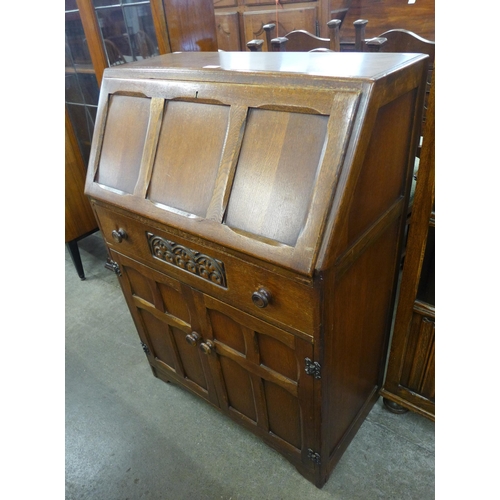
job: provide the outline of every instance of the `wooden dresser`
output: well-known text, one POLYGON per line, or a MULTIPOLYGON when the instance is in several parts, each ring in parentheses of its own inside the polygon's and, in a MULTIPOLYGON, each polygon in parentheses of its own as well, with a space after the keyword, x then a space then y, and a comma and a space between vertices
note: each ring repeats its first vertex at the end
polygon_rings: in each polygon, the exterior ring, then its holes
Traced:
POLYGON ((321 488, 378 397, 382 379, 397 280, 410 185, 425 90, 427 56, 413 54, 196 52, 170 54, 104 71, 86 188, 109 250, 108 267, 116 272, 152 371, 157 378, 179 384, 209 402, 283 454, 307 478, 321 488))

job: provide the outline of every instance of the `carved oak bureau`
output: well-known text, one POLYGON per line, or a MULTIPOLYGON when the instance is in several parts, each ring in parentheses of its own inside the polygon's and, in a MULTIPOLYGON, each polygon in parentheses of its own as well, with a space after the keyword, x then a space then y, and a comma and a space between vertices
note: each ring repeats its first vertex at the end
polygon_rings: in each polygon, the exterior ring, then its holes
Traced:
POLYGON ((106 70, 101 91, 85 191, 89 196, 109 252, 108 267, 116 272, 152 371, 161 380, 177 383, 212 404, 284 455, 307 478, 321 488, 379 395, 394 302, 411 179, 426 82, 427 56, 417 54, 192 52, 176 53, 106 70))

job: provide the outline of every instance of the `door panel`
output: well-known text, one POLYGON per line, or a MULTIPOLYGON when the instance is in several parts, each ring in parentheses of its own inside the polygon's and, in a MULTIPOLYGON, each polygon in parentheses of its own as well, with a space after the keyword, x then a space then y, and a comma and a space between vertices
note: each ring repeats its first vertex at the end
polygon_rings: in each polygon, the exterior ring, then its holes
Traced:
POLYGON ((199 395, 217 405, 218 400, 210 375, 207 357, 202 354, 198 348, 199 340, 192 345, 187 342, 187 336, 194 336, 196 327, 194 323, 196 314, 191 312, 194 305, 191 288, 167 276, 111 250, 111 256, 119 265, 121 274, 120 282, 131 313, 142 340, 149 351, 148 359, 153 368, 160 371, 167 379, 181 383, 199 395))
POLYGON ((214 346, 212 360, 218 366, 213 372, 218 375, 218 379, 214 381, 218 389, 222 408, 234 418, 252 423, 258 433, 262 435, 276 447, 284 450, 298 459, 312 446, 311 437, 306 428, 313 419, 314 409, 310 400, 305 401, 302 396, 306 392, 313 394, 314 378, 304 372, 305 356, 313 357, 313 344, 266 323, 208 296, 202 296, 205 312, 204 336, 210 339, 214 346))

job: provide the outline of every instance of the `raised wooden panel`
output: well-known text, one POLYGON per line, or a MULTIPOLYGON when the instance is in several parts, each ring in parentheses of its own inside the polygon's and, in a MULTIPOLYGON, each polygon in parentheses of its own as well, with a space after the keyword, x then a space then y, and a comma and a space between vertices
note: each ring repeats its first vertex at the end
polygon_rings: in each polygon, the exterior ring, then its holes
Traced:
POLYGON ((202 356, 197 346, 189 345, 186 341, 186 333, 176 328, 172 327, 170 329, 174 338, 175 346, 179 354, 184 372, 184 377, 193 382, 198 386, 204 389, 207 389, 206 377, 200 361, 200 356, 202 356))
POLYGON ((181 210, 187 213, 205 217, 211 200, 217 175, 229 117, 229 106, 225 106, 174 101, 169 101, 166 107, 147 197, 152 202, 181 210), (203 151, 198 147, 203 143, 203 151))
POLYGON ((242 354, 246 352, 244 337, 241 329, 241 325, 236 322, 232 319, 218 311, 213 309, 207 309, 209 319, 212 326, 213 336, 214 339, 223 343, 242 354))
POLYGON ((331 396, 325 419, 337 422, 335 426, 327 425, 325 441, 329 444, 329 453, 334 453, 334 449, 342 435, 347 431, 352 420, 362 409, 367 399, 377 391, 381 384, 384 357, 383 332, 389 328, 391 319, 390 303, 394 298, 394 275, 397 265, 396 259, 398 242, 396 238, 401 224, 396 220, 385 234, 377 239, 336 282, 327 314, 332 314, 333 330, 343 334, 326 338, 326 350, 329 354, 323 363, 332 367, 332 380, 324 380, 324 387, 331 396), (356 310, 364 312, 356 315, 356 310))
POLYGON ((215 15, 217 34, 217 38, 219 50, 230 51, 241 51, 241 41, 239 23, 239 12, 227 13, 217 13, 216 11, 215 15))
POLYGON ((181 288, 174 287, 169 284, 161 283, 157 283, 158 292, 159 292, 162 298, 164 306, 164 311, 180 319, 189 324, 191 323, 191 315, 188 307, 180 289, 181 288))
MULTIPOLYGON (((278 15, 278 22, 274 32, 274 36, 285 36, 285 34, 293 30, 300 29, 308 31, 312 33, 316 33, 316 25, 318 18, 317 7, 313 7, 284 9, 280 9, 278 15)), ((254 11, 248 11, 243 13, 243 17, 245 44, 250 40, 259 38, 264 40, 263 51, 270 50, 267 46, 265 34, 263 26, 270 23, 276 23, 276 10, 254 11)))
POLYGON ((228 396, 229 410, 234 409, 246 417, 255 422, 257 418, 251 379, 250 374, 245 370, 236 362, 224 356, 220 356, 219 360, 224 381, 224 386, 228 396))
POLYGON ((292 342, 293 346, 288 346, 279 340, 268 335, 256 334, 256 340, 258 347, 258 351, 260 358, 260 363, 264 366, 266 366, 275 371, 282 374, 291 380, 296 381, 299 379, 298 366, 294 349, 295 347, 294 338, 289 338, 292 342))
POLYGON ((228 226, 293 246, 304 225, 309 210, 314 184, 319 166, 327 129, 328 117, 325 116, 253 109, 249 113, 245 134, 237 167, 225 222, 228 226))
POLYGON ((138 270, 132 267, 127 267, 127 274, 130 290, 133 296, 139 297, 143 300, 151 304, 155 304, 154 292, 151 281, 138 270))
POLYGON ((398 198, 403 196, 408 172, 407 166, 409 162, 408 149, 411 138, 412 127, 414 118, 414 108, 416 96, 415 92, 409 92, 379 109, 370 143, 367 150, 365 163, 366 167, 358 180, 354 197, 357 201, 351 211, 348 224, 349 241, 353 241, 376 219, 377 215, 384 212, 390 208, 398 198))
MULTIPOLYGON (((168 326, 151 314, 145 311, 140 311, 140 316, 148 333, 149 346, 147 347, 151 350, 154 357, 169 367, 173 371, 177 371, 179 368, 179 364, 176 360, 175 352, 175 348, 172 343, 171 333, 168 329, 168 326)), ((185 374, 181 373, 182 377, 185 374)))
POLYGON ((99 163, 95 181, 103 185, 129 194, 133 193, 139 174, 144 147, 150 112, 150 99, 132 96, 114 95, 109 97, 109 104, 99 163), (121 165, 120 169, 116 169, 116 165, 121 165))
POLYGON ((302 449, 301 428, 301 419, 299 401, 282 388, 272 382, 264 381, 264 391, 266 403, 268 411, 269 425, 269 431, 284 440, 298 450, 302 449))

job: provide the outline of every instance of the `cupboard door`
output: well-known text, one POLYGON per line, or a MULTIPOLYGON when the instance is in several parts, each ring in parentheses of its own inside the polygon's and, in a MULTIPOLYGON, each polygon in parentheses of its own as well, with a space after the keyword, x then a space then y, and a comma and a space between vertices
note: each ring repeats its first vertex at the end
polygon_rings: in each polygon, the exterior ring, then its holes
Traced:
POLYGON ((294 460, 312 464, 306 460, 309 448, 313 447, 314 438, 312 434, 314 414, 313 403, 313 391, 314 377, 305 373, 305 358, 313 358, 313 345, 308 342, 208 296, 204 294, 200 299, 205 312, 204 336, 211 347, 209 356, 219 396, 220 406, 225 412, 294 460))
POLYGON ((155 374, 163 380, 178 382, 200 396, 218 406, 217 396, 209 372, 208 361, 199 348, 201 338, 194 309, 193 294, 191 288, 178 281, 111 250, 111 257, 119 265, 119 279, 127 302, 146 353, 155 374))

